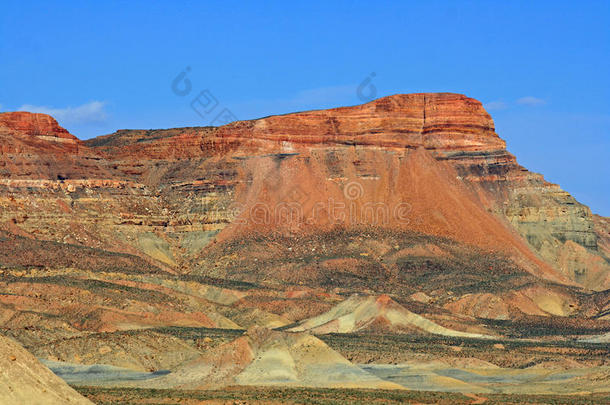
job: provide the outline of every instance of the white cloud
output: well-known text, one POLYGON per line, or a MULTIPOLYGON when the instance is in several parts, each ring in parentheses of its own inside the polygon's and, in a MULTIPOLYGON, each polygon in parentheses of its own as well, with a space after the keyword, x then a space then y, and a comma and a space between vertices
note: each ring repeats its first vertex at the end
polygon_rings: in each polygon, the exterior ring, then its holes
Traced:
POLYGON ((75 107, 56 108, 43 106, 38 106, 26 104, 23 105, 17 110, 24 111, 49 114, 59 121, 65 124, 102 122, 106 120, 107 116, 105 109, 106 102, 96 101, 92 101, 75 107))
POLYGON ((502 110, 507 108, 508 106, 505 102, 501 101, 493 101, 491 102, 485 103, 484 105, 487 110, 502 110))
POLYGON ((527 96, 518 99, 517 102, 519 104, 533 106, 538 106, 546 104, 546 101, 542 99, 535 97, 531 96, 527 96))

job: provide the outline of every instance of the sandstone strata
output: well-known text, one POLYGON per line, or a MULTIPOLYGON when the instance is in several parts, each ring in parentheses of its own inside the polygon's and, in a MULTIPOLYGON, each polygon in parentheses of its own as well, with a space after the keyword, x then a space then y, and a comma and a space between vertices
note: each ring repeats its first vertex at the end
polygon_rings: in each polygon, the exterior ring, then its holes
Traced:
MULTIPOLYGON (((315 201, 341 200, 341 189, 352 181, 357 181, 365 197, 373 197, 362 204, 382 201, 396 206, 399 202, 390 200, 400 189, 407 190, 410 197, 398 196, 409 204, 411 217, 430 222, 418 225, 411 220, 409 226, 419 231, 444 235, 492 248, 516 244, 496 234, 502 227, 496 224, 481 227, 489 218, 445 211, 441 208, 416 210, 419 201, 428 208, 452 197, 437 198, 439 193, 460 194, 460 205, 450 201, 450 206, 476 213, 478 208, 464 206, 463 202, 474 197, 477 207, 491 211, 523 237, 530 249, 563 276, 587 287, 602 289, 609 286, 605 276, 609 267, 597 245, 598 238, 590 210, 557 186, 546 182, 542 176, 525 170, 505 148, 505 142, 495 133, 493 121, 478 101, 456 93, 399 95, 383 98, 364 105, 267 117, 259 120, 237 122, 218 128, 190 128, 156 131, 122 131, 86 142, 94 149, 114 160, 122 176, 133 176, 156 185, 169 183, 176 191, 194 193, 206 202, 223 195, 229 198, 220 204, 211 203, 215 208, 214 215, 229 219, 230 214, 221 209, 236 200, 247 204, 246 199, 272 204, 293 202, 292 194, 309 194, 313 188, 315 201), (418 184, 405 185, 398 168, 413 166, 419 160, 424 167, 439 168, 426 173, 411 167, 411 175, 422 179, 418 184), (331 193, 316 195, 317 190, 333 187, 326 179, 334 180, 337 196, 331 193), (457 187, 435 176, 433 172, 459 180, 457 187), (428 187, 438 201, 430 203, 422 194, 428 187), (187 171, 203 173, 195 182, 186 175, 187 171), (253 179, 253 187, 244 187, 245 177, 253 179), (424 155, 432 157, 438 164, 426 159, 424 155), (242 192, 242 201, 233 191, 242 192), (389 160, 390 165, 379 165, 389 160)), ((527 255, 520 246, 518 255, 527 255)))
MULTIPOLYGON (((519 166, 495 132, 493 122, 479 102, 462 95, 444 93, 389 96, 360 106, 291 114, 237 122, 222 127, 180 128, 164 130, 123 130, 81 143, 49 117, 25 113, 0 115, 0 330, 45 359, 91 365, 102 363, 148 372, 168 367, 174 372, 150 386, 201 387, 203 377, 211 387, 236 384, 276 385, 275 368, 294 385, 346 386, 341 371, 349 370, 360 387, 387 387, 387 382, 363 374, 352 364, 307 334, 263 330, 255 327, 298 328, 323 332, 389 333, 393 342, 397 332, 415 333, 428 344, 439 333, 456 357, 472 350, 452 342, 465 336, 528 337, 538 333, 553 341, 607 333, 610 307, 608 258, 610 242, 607 219, 594 216, 565 191, 519 166), (325 357, 332 360, 329 368, 313 373, 297 366, 301 360, 316 367, 325 357), (319 379, 332 371, 336 385, 319 379)), ((493 358, 506 351, 511 358, 500 356, 508 366, 529 367, 533 349, 513 365, 513 349, 495 348, 493 358)), ((567 347, 581 361, 604 363, 604 352, 567 347)), ((548 359, 546 351, 537 357, 537 364, 548 359)), ((345 338, 327 334, 330 340, 345 338)))
POLYGON ((596 289, 608 288, 607 250, 598 245, 600 226, 596 228, 590 210, 561 189, 519 166, 495 131, 493 121, 480 102, 456 93, 394 95, 358 106, 274 116, 251 121, 240 121, 222 127, 182 128, 166 130, 124 130, 81 143, 46 115, 22 113, 4 113, 0 121, 7 148, 1 159, 3 220, 16 225, 21 231, 55 241, 69 241, 139 255, 160 264, 183 269, 192 268, 207 243, 276 229, 286 234, 329 229, 336 225, 361 226, 376 225, 445 237, 494 251, 503 251, 534 274, 565 283, 573 283, 596 289), (251 213, 261 203, 273 208, 283 204, 299 204, 300 223, 286 221, 282 213, 272 212, 261 227, 251 213), (340 215, 339 222, 318 204, 330 201, 355 209, 357 215, 340 215), (386 204, 387 212, 374 211, 377 203, 386 204), (350 184, 357 198, 345 194, 350 184), (396 219, 396 212, 403 209, 404 218, 396 219))

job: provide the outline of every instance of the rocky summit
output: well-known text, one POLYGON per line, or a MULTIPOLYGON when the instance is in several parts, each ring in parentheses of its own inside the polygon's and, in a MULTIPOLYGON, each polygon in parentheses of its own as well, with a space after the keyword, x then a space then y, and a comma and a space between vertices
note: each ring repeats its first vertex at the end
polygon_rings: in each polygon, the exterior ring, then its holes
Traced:
POLYGON ((391 95, 362 105, 278 115, 216 127, 194 127, 152 130, 122 130, 82 142, 47 115, 22 112, 0 113, 0 333, 13 338, 61 376, 69 371, 70 384, 121 387, 212 389, 227 386, 335 387, 492 393, 606 392, 610 367, 606 335, 610 330, 610 224, 561 188, 519 165, 495 130, 494 123, 479 101, 453 92, 391 95), (94 380, 90 366, 99 366, 94 380))

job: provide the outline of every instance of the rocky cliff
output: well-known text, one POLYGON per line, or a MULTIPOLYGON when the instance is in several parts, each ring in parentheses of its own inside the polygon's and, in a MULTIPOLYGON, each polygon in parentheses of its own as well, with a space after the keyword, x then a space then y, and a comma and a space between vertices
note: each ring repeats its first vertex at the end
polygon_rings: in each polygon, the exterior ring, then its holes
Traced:
MULTIPOLYGON (((393 95, 358 106, 274 116, 217 127, 195 127, 160 130, 124 130, 82 142, 44 114, 0 113, 0 334, 12 337, 55 370, 96 370, 96 376, 74 381, 165 387, 290 384, 309 386, 397 387, 383 379, 353 364, 380 363, 367 369, 380 371, 389 364, 428 362, 455 371, 466 366, 468 376, 506 369, 511 392, 524 388, 513 378, 521 372, 538 389, 566 392, 603 390, 609 359, 607 347, 593 342, 604 341, 610 328, 610 224, 558 187, 520 166, 495 131, 493 121, 479 102, 459 94, 393 95), (133 373, 150 379, 139 381, 103 380, 133 373), (326 344, 296 330, 314 331, 326 344)), ((406 387, 480 392, 482 387, 431 373, 430 363, 423 363, 415 384, 409 376, 406 387)), ((17 353, 4 361, 10 369, 24 352, 0 336, 0 345, 17 353)), ((30 392, 6 380, 4 386, 17 402, 30 392)), ((27 384, 67 397, 74 392, 55 393, 27 372, 27 384)))
POLYGON ((124 130, 81 143, 47 115, 22 113, 0 113, 0 135, 5 139, 2 157, 3 221, 23 232, 50 240, 65 241, 138 255, 154 263, 183 271, 207 272, 203 251, 209 242, 249 238, 262 234, 303 235, 343 228, 385 228, 445 238, 506 255, 535 276, 594 289, 610 288, 607 251, 599 247, 600 232, 589 209, 557 186, 520 166, 495 131, 493 121, 478 101, 457 93, 395 95, 357 106, 305 112, 232 123, 222 127, 181 128, 166 130, 124 130))
POLYGON ((63 180, 69 178, 110 178, 113 176, 98 163, 99 157, 84 146, 80 140, 59 125, 55 119, 45 114, 21 112, 0 113, 0 179, 18 179, 37 180, 41 179, 56 180, 63 180))
MULTIPOLYGON (((504 141, 495 133, 493 121, 479 102, 462 95, 442 93, 391 96, 359 106, 274 116, 252 121, 238 122, 219 128, 190 128, 161 131, 123 131, 86 142, 93 148, 114 159, 122 174, 159 184, 180 184, 182 189, 195 186, 194 192, 217 196, 220 189, 232 193, 234 186, 245 183, 240 174, 253 179, 248 192, 250 201, 271 198, 264 203, 276 206, 278 202, 294 202, 294 197, 307 195, 311 206, 329 199, 345 204, 340 189, 333 195, 315 193, 329 188, 328 178, 342 189, 352 181, 364 200, 363 204, 390 203, 395 209, 402 201, 410 211, 409 227, 420 231, 453 237, 488 247, 500 247, 508 244, 504 239, 493 241, 498 224, 481 227, 481 223, 490 220, 485 213, 475 219, 468 216, 482 209, 490 211, 520 234, 534 253, 568 278, 586 286, 604 289, 608 287, 608 265, 603 253, 599 253, 591 211, 557 186, 546 182, 542 176, 525 170, 506 149, 504 141), (465 207, 461 221, 458 214, 461 205, 451 201, 451 197, 466 192, 477 207, 465 207), (258 183, 249 165, 265 174, 258 183), (418 184, 405 184, 402 176, 423 181, 418 184), (189 179, 189 173, 201 173, 198 184, 189 179), (399 170, 412 165, 419 167, 411 169, 411 177, 399 170), (430 201, 421 195, 427 186, 431 190, 430 201), (444 201, 448 201, 447 211, 436 207, 444 201), (440 181, 433 168, 447 178, 440 181), (205 193, 211 185, 217 187, 213 193, 205 193), (179 159, 181 164, 166 164, 179 159), (397 198, 403 190, 409 193, 397 198)), ((315 222, 328 221, 323 215, 317 215, 315 222)), ((215 215, 222 217, 226 214, 216 208, 215 215)))

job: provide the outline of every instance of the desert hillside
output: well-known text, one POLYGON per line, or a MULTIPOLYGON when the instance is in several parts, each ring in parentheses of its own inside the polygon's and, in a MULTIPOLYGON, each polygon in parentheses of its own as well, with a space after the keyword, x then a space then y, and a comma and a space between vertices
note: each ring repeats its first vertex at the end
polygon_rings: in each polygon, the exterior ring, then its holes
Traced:
MULTIPOLYGON (((495 130, 493 120, 479 101, 453 92, 390 95, 361 105, 280 115, 220 126, 146 130, 122 130, 82 142, 46 114, 0 113, 0 334, 12 337, 70 383, 79 386, 214 389, 229 386, 260 386, 350 388, 468 392, 604 392, 606 385, 593 383, 609 376, 607 335, 610 330, 610 260, 608 218, 597 216, 560 187, 519 165, 495 130)), ((20 350, 29 367, 45 368, 7 339, 6 350, 20 350)), ((47 390, 45 380, 18 383, 47 390)), ((6 390, 14 380, 10 375, 0 388, 6 390)), ((67 385, 54 387, 72 395, 67 385)))

